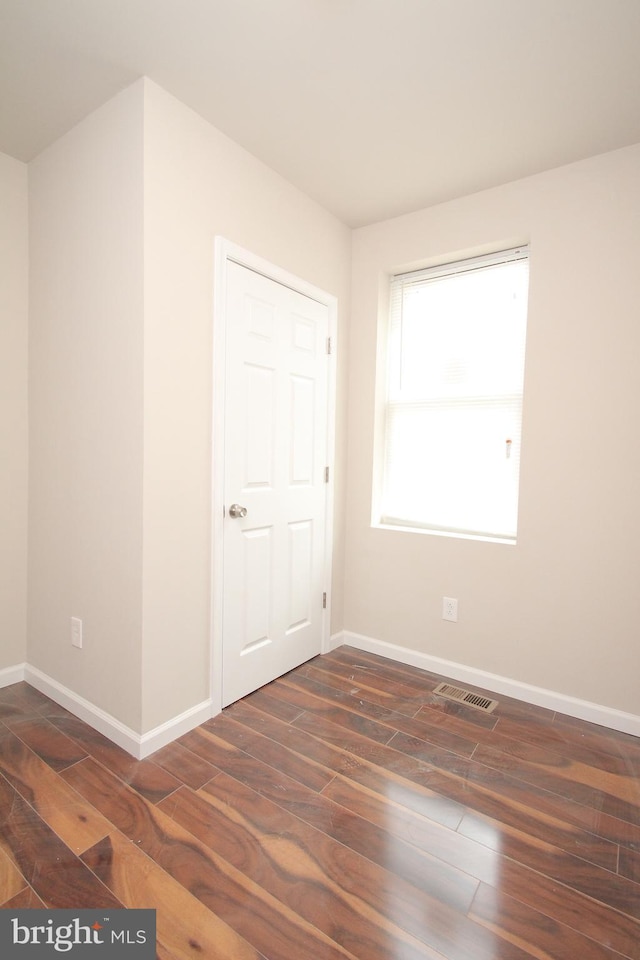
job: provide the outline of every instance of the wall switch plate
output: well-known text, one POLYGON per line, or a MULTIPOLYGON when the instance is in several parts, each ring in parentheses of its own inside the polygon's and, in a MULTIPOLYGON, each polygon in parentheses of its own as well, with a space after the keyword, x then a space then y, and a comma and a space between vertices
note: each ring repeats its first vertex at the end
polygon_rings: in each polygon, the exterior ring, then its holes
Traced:
POLYGON ((443 597, 442 615, 442 619, 453 622, 457 622, 458 618, 458 600, 455 598, 443 597))
POLYGON ((71 617, 71 643, 74 647, 81 648, 83 644, 82 631, 82 620, 75 617, 71 617))

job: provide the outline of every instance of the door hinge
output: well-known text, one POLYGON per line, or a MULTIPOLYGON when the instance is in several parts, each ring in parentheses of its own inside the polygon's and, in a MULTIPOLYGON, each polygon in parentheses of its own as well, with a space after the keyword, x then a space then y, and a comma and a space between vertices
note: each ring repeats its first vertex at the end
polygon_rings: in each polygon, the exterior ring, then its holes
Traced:
POLYGON ((331 337, 327 337, 326 348, 326 353, 329 355, 333 354, 332 353, 332 344, 331 337))
POLYGON ((325 483, 329 483, 330 474, 330 470, 329 466, 325 466, 324 477, 324 481, 325 483))
POLYGON ((324 610, 327 606, 327 593, 323 591, 322 605, 324 610))

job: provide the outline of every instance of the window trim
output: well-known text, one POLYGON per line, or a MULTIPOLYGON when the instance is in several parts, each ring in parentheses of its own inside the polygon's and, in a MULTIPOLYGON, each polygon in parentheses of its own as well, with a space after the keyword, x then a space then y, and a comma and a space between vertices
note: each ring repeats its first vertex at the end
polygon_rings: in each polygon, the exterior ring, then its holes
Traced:
MULTIPOLYGON (((398 402, 390 399, 392 372, 390 366, 390 333, 393 322, 393 299, 402 295, 403 289, 430 279, 471 272, 485 268, 517 261, 530 261, 530 252, 528 243, 509 248, 453 261, 444 262, 408 271, 396 272, 386 275, 386 285, 382 277, 379 320, 378 369, 376 390, 378 415, 374 449, 375 457, 371 528, 400 532, 419 533, 436 536, 513 545, 517 544, 518 510, 516 514, 514 535, 447 526, 429 525, 407 519, 400 520, 389 515, 388 519, 383 518, 384 475, 387 446, 387 416, 389 405, 398 402)), ((524 375, 522 389, 518 396, 523 404, 524 398, 524 375)), ((523 351, 526 355, 526 320, 523 351)), ((519 476, 517 489, 519 497, 520 481, 519 476)), ((519 418, 522 426, 522 408, 519 418)), ((528 311, 528 293, 527 289, 527 315, 528 311)))

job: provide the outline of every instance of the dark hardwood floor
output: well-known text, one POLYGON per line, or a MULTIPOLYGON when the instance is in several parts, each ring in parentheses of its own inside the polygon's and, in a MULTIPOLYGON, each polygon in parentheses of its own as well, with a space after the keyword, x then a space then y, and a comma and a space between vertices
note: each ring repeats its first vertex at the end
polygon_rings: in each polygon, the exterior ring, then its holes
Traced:
POLYGON ((159 957, 223 960, 437 960, 640 958, 640 740, 502 697, 492 715, 433 695, 440 677, 345 647, 301 667, 241 701, 144 761, 137 761, 25 683, 0 689, 0 902, 3 907, 156 907, 159 957))

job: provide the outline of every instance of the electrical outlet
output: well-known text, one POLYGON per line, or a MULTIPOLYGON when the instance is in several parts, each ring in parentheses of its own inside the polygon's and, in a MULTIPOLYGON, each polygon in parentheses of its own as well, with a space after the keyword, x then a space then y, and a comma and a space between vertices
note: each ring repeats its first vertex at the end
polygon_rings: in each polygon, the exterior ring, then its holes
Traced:
POLYGON ((74 647, 81 648, 83 644, 82 629, 82 620, 75 617, 71 617, 71 643, 74 647))
POLYGON ((458 600, 455 598, 443 597, 442 615, 442 619, 453 622, 457 622, 458 618, 458 600))

